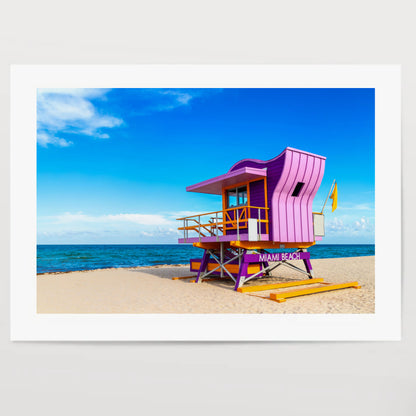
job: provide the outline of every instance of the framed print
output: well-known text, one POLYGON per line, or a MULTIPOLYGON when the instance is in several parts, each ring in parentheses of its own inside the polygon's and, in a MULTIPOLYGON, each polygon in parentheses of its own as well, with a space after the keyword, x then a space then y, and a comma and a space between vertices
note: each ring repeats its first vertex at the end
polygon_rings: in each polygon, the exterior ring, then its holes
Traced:
POLYGON ((15 66, 11 69, 11 115, 12 207, 11 334, 12 340, 400 340, 401 277, 400 66, 215 65, 69 66, 15 66))

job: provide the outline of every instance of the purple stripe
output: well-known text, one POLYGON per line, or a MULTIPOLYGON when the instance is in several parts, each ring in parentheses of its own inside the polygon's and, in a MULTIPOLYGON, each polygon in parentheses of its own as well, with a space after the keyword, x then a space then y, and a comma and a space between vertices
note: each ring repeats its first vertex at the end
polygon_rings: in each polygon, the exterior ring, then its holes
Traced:
MULTIPOLYGON (((308 198, 307 207, 308 207, 308 211, 312 213, 312 202, 315 195, 321 183, 322 178, 323 174, 322 165, 325 165, 325 161, 321 159, 320 163, 319 170, 315 183, 314 187, 308 198), (322 175, 321 173, 322 170, 322 175)), ((310 231, 313 235, 313 230, 309 230, 310 231)))
MULTIPOLYGON (((286 241, 282 239, 283 232, 282 227, 283 223, 286 226, 283 222, 283 220, 281 223, 280 218, 284 215, 280 215, 284 213, 282 213, 282 208, 280 200, 284 190, 286 186, 286 184, 289 178, 291 169, 292 168, 293 158, 293 153, 289 152, 288 151, 288 156, 290 153, 290 166, 288 170, 288 171, 285 176, 286 176, 284 184, 280 192, 279 191, 277 209, 279 213, 279 220, 277 225, 279 228, 279 241, 286 241)), ((286 212, 284 212, 285 217, 286 219, 286 212)))
MULTIPOLYGON (((295 242, 303 242, 302 235, 302 224, 303 220, 301 210, 301 199, 303 195, 304 195, 308 188, 309 183, 305 179, 305 174, 307 169, 309 157, 308 155, 305 155, 306 160, 302 163, 303 173, 302 178, 296 178, 296 183, 301 181, 305 184, 298 197, 292 197, 293 203, 294 231, 295 232, 294 239, 295 242)), ((301 170, 301 168, 298 169, 301 170)))
MULTIPOLYGON (((302 237, 303 241, 313 242, 313 237, 311 240, 310 231, 312 215, 308 210, 307 207, 307 202, 308 198, 306 201, 306 205, 305 207, 304 199, 305 195, 310 195, 305 192, 302 196, 301 201, 301 214, 302 218, 305 218, 306 226, 306 232, 304 233, 302 229, 302 237), (302 208, 306 210, 305 215, 302 215, 302 208)), ((311 183, 311 179, 312 173, 313 173, 315 168, 316 158, 313 158, 312 161, 312 169, 308 176, 309 180, 309 184, 311 183)), ((307 169, 305 172, 305 177, 307 173, 307 169)), ((309 159, 309 165, 311 164, 310 161, 311 159, 309 159)))
POLYGON ((295 242, 295 227, 296 225, 294 221, 293 212, 293 200, 291 196, 291 191, 294 187, 301 164, 302 154, 299 155, 296 173, 292 177, 290 186, 286 195, 286 224, 287 222, 286 231, 286 237, 287 235, 286 241, 290 241, 295 242), (291 232, 293 232, 293 237, 291 240, 291 232), (290 211, 292 211, 292 218, 290 215, 290 211), (289 198, 290 195, 290 200, 289 198))

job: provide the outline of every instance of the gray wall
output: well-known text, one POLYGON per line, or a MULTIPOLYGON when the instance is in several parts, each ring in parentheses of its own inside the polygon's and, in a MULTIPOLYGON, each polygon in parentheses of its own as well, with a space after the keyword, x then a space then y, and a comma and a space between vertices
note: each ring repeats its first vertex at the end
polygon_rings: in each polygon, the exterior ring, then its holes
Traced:
POLYGON ((257 414, 262 411, 292 415, 416 415, 415 376, 416 281, 410 271, 410 233, 414 231, 415 217, 410 208, 415 204, 414 183, 411 179, 416 137, 416 68, 414 15, 416 11, 411 1, 388 2, 353 0, 348 2, 320 1, 222 1, 199 2, 191 1, 115 2, 75 0, 69 3, 40 0, 3 3, 0 21, 0 116, 1 223, 0 248, 2 271, 0 283, 0 408, 5 415, 144 414, 244 414, 257 414), (402 342, 354 343, 167 343, 13 343, 9 341, 8 223, 9 161, 9 63, 27 64, 174 63, 260 63, 403 64, 403 105, 404 239, 409 241, 404 247, 403 338, 402 342))

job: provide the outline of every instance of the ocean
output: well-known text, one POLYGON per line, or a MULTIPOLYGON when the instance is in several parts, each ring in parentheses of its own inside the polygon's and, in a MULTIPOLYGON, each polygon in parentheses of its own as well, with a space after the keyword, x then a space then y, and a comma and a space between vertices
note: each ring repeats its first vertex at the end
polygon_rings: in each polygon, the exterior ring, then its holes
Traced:
MULTIPOLYGON (((202 257, 203 250, 196 248, 191 245, 173 245, 37 245, 37 273, 62 272, 108 268, 147 266, 169 264, 189 264, 189 259, 202 257)), ((368 256, 375 255, 375 244, 349 245, 331 245, 319 244, 309 248, 312 259, 325 258, 368 256)), ((271 252, 286 251, 284 250, 267 250, 271 252)))

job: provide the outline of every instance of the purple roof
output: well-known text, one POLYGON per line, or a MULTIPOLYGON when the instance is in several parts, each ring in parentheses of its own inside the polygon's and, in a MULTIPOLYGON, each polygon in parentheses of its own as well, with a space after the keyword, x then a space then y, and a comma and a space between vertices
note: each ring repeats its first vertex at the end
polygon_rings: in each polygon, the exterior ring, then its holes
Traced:
POLYGON ((243 167, 233 171, 205 181, 186 187, 186 191, 191 192, 195 192, 211 194, 215 194, 222 195, 222 189, 229 186, 236 185, 240 183, 250 181, 254 179, 260 179, 267 176, 267 172, 266 169, 262 168, 261 169, 248 167, 243 167))
POLYGON ((269 160, 265 161, 257 159, 243 159, 237 162, 230 168, 229 172, 233 171, 239 168, 239 166, 243 166, 249 164, 266 165, 270 164, 275 161, 282 157, 283 155, 289 151, 292 152, 296 152, 300 154, 306 155, 317 158, 325 160, 327 158, 326 157, 315 154, 297 149, 289 147, 287 147, 277 156, 269 160))

